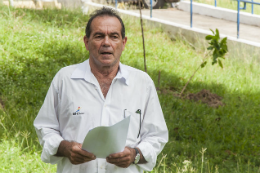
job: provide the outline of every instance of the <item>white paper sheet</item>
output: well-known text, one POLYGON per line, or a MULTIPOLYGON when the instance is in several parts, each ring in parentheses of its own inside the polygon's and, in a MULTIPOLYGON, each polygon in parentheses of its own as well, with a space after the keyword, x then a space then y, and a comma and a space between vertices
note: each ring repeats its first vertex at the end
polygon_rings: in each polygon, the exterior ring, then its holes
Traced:
POLYGON ((88 132, 88 133, 85 138, 82 147, 82 149, 94 154, 97 158, 105 158, 111 154, 121 152, 124 150, 125 145, 128 132, 129 125, 130 119, 131 116, 128 116, 128 117, 117 123, 111 126, 106 127, 104 126, 97 127, 88 132))

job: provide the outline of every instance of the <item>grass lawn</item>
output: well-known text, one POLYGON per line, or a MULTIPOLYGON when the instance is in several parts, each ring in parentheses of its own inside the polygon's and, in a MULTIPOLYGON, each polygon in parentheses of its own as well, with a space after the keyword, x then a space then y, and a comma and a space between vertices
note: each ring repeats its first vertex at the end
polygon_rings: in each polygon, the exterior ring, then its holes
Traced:
MULTIPOLYGON (((237 0, 217 0, 217 7, 221 7, 230 9, 238 11, 237 10, 237 0)), ((215 0, 193 0, 193 2, 206 3, 204 4, 214 5, 215 7, 215 0)), ((260 15, 260 5, 253 5, 254 10, 254 14, 260 15)), ((246 12, 251 13, 252 4, 248 3, 247 4, 246 10, 241 10, 241 12, 246 12)), ((241 3, 240 6, 241 8, 244 7, 244 3, 241 3)), ((252 1, 260 3, 260 0, 254 0, 252 1)), ((190 0, 186 0, 184 1, 188 1, 190 0)), ((251 1, 253 0, 249 0, 247 1, 251 1)))
MULTIPOLYGON (((223 97, 224 106, 217 108, 211 108, 204 104, 175 98, 173 93, 179 93, 186 82, 200 63, 204 53, 204 49, 195 49, 183 40, 172 41, 161 31, 144 27, 146 43, 148 72, 157 86, 158 71, 161 71, 160 88, 164 91, 158 93, 169 131, 170 141, 159 156, 157 165, 153 172, 194 172, 229 173, 260 172, 260 137, 260 78, 259 57, 253 58, 238 59, 229 57, 223 61, 224 69, 209 64, 198 72, 188 86, 185 94, 198 92, 202 89, 206 89, 223 97)), ((10 9, 0 5, 0 132, 0 172, 55 172, 56 167, 40 161, 41 148, 33 127, 33 122, 43 102, 52 79, 57 71, 65 66, 82 62, 88 58, 88 54, 84 47, 83 40, 84 30, 88 17, 82 15, 80 10, 74 11, 10 9)), ((142 43, 139 22, 124 18, 128 40, 125 50, 120 60, 124 63, 143 70, 142 43)))

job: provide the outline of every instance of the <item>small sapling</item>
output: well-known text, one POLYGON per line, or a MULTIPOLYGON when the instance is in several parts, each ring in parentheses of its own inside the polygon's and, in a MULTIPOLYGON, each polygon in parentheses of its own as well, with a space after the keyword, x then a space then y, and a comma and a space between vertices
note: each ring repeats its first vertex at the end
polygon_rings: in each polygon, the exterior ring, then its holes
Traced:
POLYGON ((219 59, 225 59, 224 55, 228 52, 227 41, 227 37, 226 37, 221 40, 220 37, 218 29, 217 28, 215 33, 213 30, 211 30, 213 34, 214 35, 208 35, 204 38, 208 41, 209 45, 208 49, 207 47, 208 53, 204 56, 203 61, 195 71, 183 88, 180 94, 180 98, 181 97, 187 86, 194 76, 199 69, 205 67, 207 63, 207 59, 210 57, 212 58, 212 65, 218 63, 221 68, 223 68, 223 65, 221 60, 219 59), (212 54, 212 56, 207 56, 211 54, 212 54))

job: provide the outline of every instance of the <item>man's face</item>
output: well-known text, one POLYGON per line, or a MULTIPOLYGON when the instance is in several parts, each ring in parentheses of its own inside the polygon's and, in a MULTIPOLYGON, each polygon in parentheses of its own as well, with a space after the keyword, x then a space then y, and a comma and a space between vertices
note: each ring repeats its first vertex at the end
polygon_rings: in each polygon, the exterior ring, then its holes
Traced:
POLYGON ((88 39, 85 35, 84 40, 85 46, 86 48, 89 52, 90 58, 96 66, 101 67, 113 66, 118 63, 123 50, 124 50, 127 39, 126 36, 123 40, 121 33, 121 24, 119 20, 115 17, 107 16, 100 16, 102 17, 97 17, 92 21, 91 26, 91 33, 89 38, 88 39))

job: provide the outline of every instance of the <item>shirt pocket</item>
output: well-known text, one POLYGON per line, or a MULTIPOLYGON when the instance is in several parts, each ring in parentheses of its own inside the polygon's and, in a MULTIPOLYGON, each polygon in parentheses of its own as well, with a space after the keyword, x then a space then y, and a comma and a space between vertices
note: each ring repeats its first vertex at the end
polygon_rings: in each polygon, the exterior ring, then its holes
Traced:
POLYGON ((131 116, 130 118, 130 122, 128 132, 126 144, 127 146, 131 146, 136 144, 137 140, 141 139, 140 138, 141 122, 141 115, 137 113, 133 113, 129 111, 126 111, 126 117, 131 116))
POLYGON ((94 128, 94 125, 92 117, 86 113, 82 114, 72 115, 68 117, 68 121, 67 125, 64 130, 65 130, 65 135, 68 137, 64 138, 68 140, 73 140, 77 142, 82 143, 83 142, 86 135, 89 131, 90 130, 94 128))

